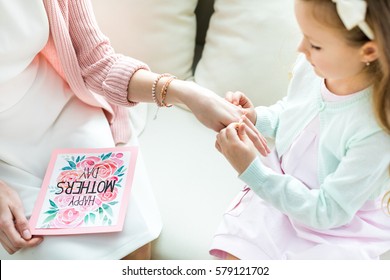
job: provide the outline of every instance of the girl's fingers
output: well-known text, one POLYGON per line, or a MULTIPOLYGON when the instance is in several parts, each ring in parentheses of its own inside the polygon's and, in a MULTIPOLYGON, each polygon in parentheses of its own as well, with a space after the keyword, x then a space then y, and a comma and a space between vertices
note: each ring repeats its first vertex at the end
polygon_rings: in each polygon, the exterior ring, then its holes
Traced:
POLYGON ((271 152, 268 146, 267 141, 264 136, 260 133, 251 121, 245 116, 244 117, 243 115, 242 120, 245 124, 247 126, 247 130, 246 131, 250 139, 251 139, 255 146, 258 151, 264 156, 271 152))
POLYGON ((215 143, 215 147, 221 154, 221 148, 217 141, 215 143))
POLYGON ((247 128, 246 132, 248 136, 254 145, 256 149, 260 152, 261 155, 266 156, 267 156, 268 152, 267 151, 267 147, 266 145, 253 130, 247 128))
POLYGON ((243 93, 241 92, 232 92, 230 91, 226 93, 225 98, 228 101, 233 104, 237 106, 241 106, 244 107, 242 103, 247 103, 246 99, 243 93))

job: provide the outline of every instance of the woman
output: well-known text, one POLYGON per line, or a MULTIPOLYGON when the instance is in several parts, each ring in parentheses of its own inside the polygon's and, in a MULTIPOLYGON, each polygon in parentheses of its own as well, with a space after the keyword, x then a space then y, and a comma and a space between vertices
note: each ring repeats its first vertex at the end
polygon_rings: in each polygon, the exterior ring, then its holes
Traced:
POLYGON ((106 38, 97 27, 90 1, 62 0, 13 0, 0 0, 0 41, 0 160, 0 241, 4 249, 0 250, 1 259, 113 259, 128 258, 145 259, 150 258, 150 242, 159 235, 161 228, 160 218, 141 159, 138 163, 123 232, 91 235, 45 237, 31 236, 27 219, 32 211, 52 149, 59 148, 75 148, 112 147, 116 145, 137 145, 136 135, 131 135, 131 126, 125 106, 132 106, 139 102, 155 102, 160 106, 182 103, 186 105, 204 125, 217 131, 241 117, 241 109, 229 103, 208 90, 190 82, 181 81, 169 75, 160 75, 150 72, 148 66, 138 60, 115 53, 106 38))

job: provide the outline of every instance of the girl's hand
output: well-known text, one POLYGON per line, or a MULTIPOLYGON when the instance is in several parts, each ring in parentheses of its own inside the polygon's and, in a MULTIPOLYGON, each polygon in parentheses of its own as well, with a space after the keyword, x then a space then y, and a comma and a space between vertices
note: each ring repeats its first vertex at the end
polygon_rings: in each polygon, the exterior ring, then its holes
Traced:
POLYGON ((253 143, 256 148, 260 153, 262 155, 266 157, 271 151, 268 146, 267 144, 267 140, 265 138, 258 130, 254 125, 246 116, 247 115, 243 115, 240 120, 239 124, 245 124, 245 132, 247 136, 253 143))
POLYGON ((28 222, 25 216, 22 204, 18 194, 4 183, 0 180, 0 241, 5 250, 10 254, 12 254, 23 248, 36 246, 42 242, 42 237, 32 237, 29 228, 28 222))
POLYGON ((247 127, 245 123, 233 123, 224 129, 217 135, 216 144, 215 144, 218 151, 222 153, 236 171, 240 174, 244 172, 256 157, 257 153, 255 145, 246 133, 246 127, 247 127))
POLYGON ((255 126, 256 120, 256 113, 253 105, 251 101, 246 97, 244 93, 237 91, 235 92, 227 92, 226 96, 226 100, 233 104, 242 108, 245 110, 244 116, 240 119, 246 124, 246 133, 252 141, 257 149, 263 156, 267 156, 270 152, 266 139, 262 136, 255 126))
POLYGON ((245 111, 246 115, 253 124, 257 123, 256 122, 256 113, 253 104, 247 96, 246 97, 244 93, 238 91, 234 92, 227 92, 225 97, 227 101, 237 106, 238 106, 242 107, 245 111))
POLYGON ((208 127, 213 129, 218 132, 219 131, 232 123, 242 122, 246 124, 245 129, 246 133, 257 149, 263 156, 267 156, 270 152, 270 149, 268 148, 266 139, 262 136, 252 122, 246 117, 246 113, 242 108, 231 103, 206 89, 200 87, 201 90, 198 95, 192 95, 196 97, 190 102, 185 103, 202 123, 208 127))

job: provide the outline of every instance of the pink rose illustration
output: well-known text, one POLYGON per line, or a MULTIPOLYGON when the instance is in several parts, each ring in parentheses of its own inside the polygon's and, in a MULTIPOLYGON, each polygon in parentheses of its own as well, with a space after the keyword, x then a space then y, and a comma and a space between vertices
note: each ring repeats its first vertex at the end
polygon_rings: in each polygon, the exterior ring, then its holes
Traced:
POLYGON ((106 179, 110 177, 114 174, 117 169, 118 166, 116 162, 112 160, 108 159, 95 165, 95 169, 98 169, 98 176, 102 179, 106 179))
POLYGON ((115 161, 119 167, 120 166, 123 165, 123 161, 122 159, 124 155, 122 154, 124 153, 113 153, 111 157, 111 160, 115 161))
POLYGON ((99 193, 98 196, 102 202, 109 202, 115 200, 118 194, 118 192, 117 188, 114 188, 112 192, 110 188, 108 188, 106 192, 102 193, 99 193))
POLYGON ((118 167, 123 165, 123 160, 122 160, 118 158, 111 158, 110 160, 114 161, 118 167))
POLYGON ((78 209, 79 211, 87 214, 94 211, 99 208, 102 204, 102 202, 98 196, 95 196, 94 199, 93 203, 88 203, 85 205, 78 206, 78 209))
POLYGON ((66 194, 59 194, 61 195, 57 195, 54 199, 54 203, 55 202, 58 208, 64 208, 68 206, 71 201, 72 201, 73 197, 66 194))
POLYGON ((78 211, 74 208, 69 208, 65 209, 60 209, 55 219, 51 222, 51 226, 57 228, 73 228, 79 226, 82 222, 83 224, 84 215, 83 215, 78 211))
MULTIPOLYGON (((59 175, 57 179, 57 182, 67 182, 71 183, 77 181, 79 178, 81 174, 76 170, 65 170, 67 171, 62 171, 59 175)), ((68 186, 68 184, 67 183, 63 183, 58 185, 63 188, 67 188, 68 186)))
POLYGON ((78 163, 77 163, 76 167, 81 170, 92 169, 95 165, 97 163, 101 161, 102 160, 98 157, 94 156, 91 156, 87 157, 83 160, 78 163))

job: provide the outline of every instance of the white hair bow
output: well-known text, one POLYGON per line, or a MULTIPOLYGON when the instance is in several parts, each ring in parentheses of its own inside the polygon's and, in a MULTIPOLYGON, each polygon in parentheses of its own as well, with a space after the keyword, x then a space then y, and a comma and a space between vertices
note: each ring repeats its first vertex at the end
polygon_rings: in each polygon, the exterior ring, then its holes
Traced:
POLYGON ((372 40, 374 39, 374 34, 372 30, 365 20, 367 8, 367 4, 365 0, 332 0, 336 5, 337 10, 338 14, 344 25, 348 30, 350 30, 355 27, 358 26, 367 37, 372 40))

